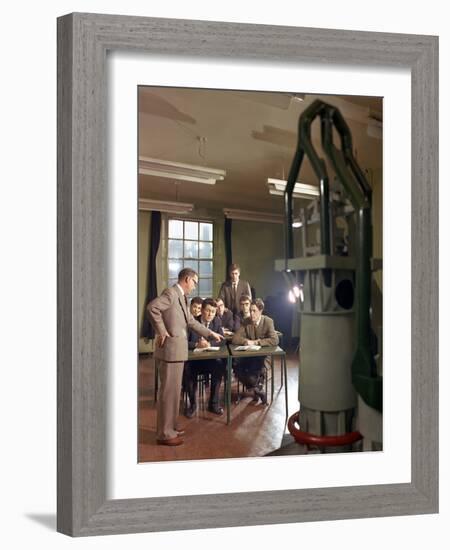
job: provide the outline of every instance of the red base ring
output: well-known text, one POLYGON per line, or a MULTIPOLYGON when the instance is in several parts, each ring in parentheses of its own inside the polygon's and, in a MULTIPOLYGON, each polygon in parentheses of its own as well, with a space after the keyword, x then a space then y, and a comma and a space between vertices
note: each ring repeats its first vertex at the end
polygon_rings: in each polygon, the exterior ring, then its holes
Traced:
POLYGON ((318 436, 302 431, 295 426, 296 423, 299 424, 298 420, 299 418, 299 412, 295 412, 288 420, 288 430, 298 443, 307 445, 326 446, 335 446, 350 445, 363 438, 359 431, 357 431, 335 436, 318 436))

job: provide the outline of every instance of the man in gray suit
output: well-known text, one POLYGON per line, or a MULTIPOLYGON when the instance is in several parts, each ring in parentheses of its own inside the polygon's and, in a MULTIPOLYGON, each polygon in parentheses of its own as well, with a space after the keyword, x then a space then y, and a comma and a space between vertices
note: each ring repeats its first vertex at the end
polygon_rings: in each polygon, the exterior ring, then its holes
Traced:
POLYGON ((229 279, 223 283, 219 292, 219 296, 223 301, 226 308, 232 311, 235 316, 239 310, 239 303, 241 295, 246 295, 251 296, 251 289, 248 282, 240 279, 240 268, 238 264, 231 264, 229 267, 229 279))
POLYGON ((182 437, 185 433, 175 427, 178 414, 184 363, 188 358, 188 329, 192 329, 205 338, 211 337, 218 342, 224 339, 221 335, 210 330, 194 319, 188 307, 187 297, 198 284, 198 276, 196 272, 188 267, 179 272, 178 283, 167 289, 158 297, 149 303, 147 307, 151 323, 155 330, 156 335, 154 356, 159 362, 160 385, 158 397, 157 414, 157 443, 170 446, 181 445, 184 441, 182 437))
MULTIPOLYGON (((277 346, 279 342, 278 336, 275 330, 273 320, 269 317, 262 314, 264 307, 264 303, 261 299, 257 299, 251 302, 250 311, 250 317, 245 319, 239 329, 234 335, 232 340, 232 344, 240 345, 273 346, 277 346)), ((263 389, 263 385, 264 377, 263 372, 265 360, 265 356, 257 356, 255 357, 241 358, 235 368, 235 372, 239 381, 243 383, 254 396, 253 400, 256 404, 260 398, 263 405, 267 405, 267 397, 263 389)))

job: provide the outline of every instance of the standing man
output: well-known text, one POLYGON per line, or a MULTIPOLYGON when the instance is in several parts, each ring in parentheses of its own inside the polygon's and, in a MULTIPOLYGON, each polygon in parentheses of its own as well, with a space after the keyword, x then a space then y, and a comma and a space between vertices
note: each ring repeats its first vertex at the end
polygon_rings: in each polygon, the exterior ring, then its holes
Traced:
POLYGON ((231 264, 229 267, 229 279, 223 283, 219 292, 219 296, 223 301, 226 308, 230 310, 235 314, 239 312, 239 303, 241 295, 245 294, 246 295, 251 296, 251 289, 249 284, 247 281, 240 279, 240 268, 238 264, 231 264))
POLYGON ((215 341, 220 342, 223 337, 202 325, 192 317, 187 302, 187 297, 198 284, 198 275, 193 269, 185 268, 178 274, 178 282, 170 288, 164 290, 161 295, 149 303, 147 307, 151 323, 156 332, 155 349, 155 360, 159 360, 159 371, 161 384, 159 389, 157 409, 157 443, 170 446, 181 445, 184 441, 182 437, 184 432, 177 430, 176 423, 178 414, 184 363, 188 357, 188 329, 192 329, 205 338, 210 337, 215 341))

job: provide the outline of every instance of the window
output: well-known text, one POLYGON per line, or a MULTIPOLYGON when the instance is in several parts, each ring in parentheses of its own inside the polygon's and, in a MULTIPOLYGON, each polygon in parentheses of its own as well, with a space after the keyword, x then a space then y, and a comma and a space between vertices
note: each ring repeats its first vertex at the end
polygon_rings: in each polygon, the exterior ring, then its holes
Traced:
POLYGON ((170 219, 168 231, 168 270, 169 286, 175 284, 178 278, 178 274, 183 268, 188 267, 194 269, 198 273, 199 279, 199 284, 197 288, 197 293, 201 298, 212 297, 213 293, 213 224, 208 222, 174 219, 170 219))

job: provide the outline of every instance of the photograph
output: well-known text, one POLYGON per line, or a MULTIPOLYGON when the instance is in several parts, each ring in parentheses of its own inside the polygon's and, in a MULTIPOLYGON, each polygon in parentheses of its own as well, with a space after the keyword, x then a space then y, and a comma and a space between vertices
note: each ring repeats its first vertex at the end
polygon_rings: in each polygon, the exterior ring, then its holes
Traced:
POLYGON ((138 86, 138 282, 137 327, 138 463, 148 462, 383 451, 382 315, 383 287, 382 205, 383 197, 383 97, 318 94, 303 90, 289 92, 146 86, 138 86))

